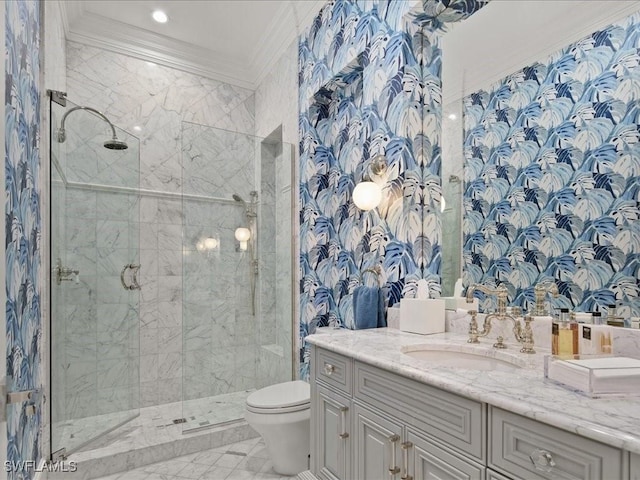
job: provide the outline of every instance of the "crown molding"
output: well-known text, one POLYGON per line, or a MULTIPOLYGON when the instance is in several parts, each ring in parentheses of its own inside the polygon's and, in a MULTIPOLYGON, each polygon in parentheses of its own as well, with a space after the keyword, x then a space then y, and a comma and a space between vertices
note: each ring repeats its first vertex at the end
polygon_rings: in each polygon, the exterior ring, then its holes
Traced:
MULTIPOLYGON (((489 88, 499 81, 528 65, 541 61, 570 44, 579 40, 599 29, 621 20, 638 11, 639 5, 637 1, 617 2, 605 2, 601 4, 587 0, 575 1, 572 7, 572 18, 565 21, 566 27, 563 33, 562 39, 541 41, 541 37, 537 37, 535 44, 525 46, 521 45, 519 49, 508 55, 502 55, 499 68, 475 69, 471 71, 465 69, 465 63, 463 58, 457 58, 459 51, 454 59, 447 59, 448 50, 446 46, 443 57, 443 105, 448 105, 459 100, 473 92, 489 88), (450 69, 447 65, 450 60, 456 64, 450 69)), ((491 8, 499 8, 503 2, 491 2, 486 6, 487 12, 477 12, 471 20, 479 20, 483 13, 487 15, 492 13, 491 8)), ((465 24, 461 23, 460 27, 451 33, 458 35, 465 24)), ((477 41, 482 43, 482 38, 477 41)))
POLYGON ((287 48, 304 31, 326 2, 326 0, 299 1, 291 0, 280 5, 277 13, 265 32, 264 40, 256 45, 248 63, 240 62, 233 58, 225 57, 209 49, 178 40, 86 11, 82 2, 60 2, 66 39, 72 41, 118 53, 249 89, 255 90, 268 74, 287 48))
POLYGON ((67 40, 89 45, 180 70, 249 89, 256 89, 251 77, 251 70, 245 65, 233 59, 222 57, 209 49, 174 39, 85 11, 75 22, 70 16, 64 21, 70 25, 66 31, 67 40))
POLYGON ((263 42, 257 45, 249 61, 254 67, 255 83, 256 87, 261 84, 275 64, 290 45, 294 41, 308 28, 312 21, 328 0, 313 0, 303 1, 290 0, 280 5, 274 21, 270 24, 265 33, 263 42))

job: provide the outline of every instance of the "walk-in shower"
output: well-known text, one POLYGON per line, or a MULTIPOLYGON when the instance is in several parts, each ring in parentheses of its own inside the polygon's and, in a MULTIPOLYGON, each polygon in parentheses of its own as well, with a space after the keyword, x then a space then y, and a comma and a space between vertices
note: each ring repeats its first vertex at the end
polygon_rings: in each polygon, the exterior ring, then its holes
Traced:
MULTIPOLYGON (((265 139, 206 126, 182 122, 179 189, 153 190, 141 188, 140 150, 140 140, 115 126, 99 109, 51 101, 51 301, 51 444, 53 457, 82 461, 111 456, 119 467, 125 454, 129 465, 141 459, 152 462, 184 451, 184 441, 189 447, 256 435, 242 421, 246 396, 255 389, 292 379, 293 366, 292 237, 292 148, 277 138, 265 139), (234 234, 237 228, 250 228, 251 234, 246 250, 239 248, 234 234), (110 149, 113 139, 129 148, 110 149), (148 449, 156 444, 162 447, 155 453, 148 449), (103 142, 108 128, 111 141, 103 142), (142 447, 146 455, 134 455, 142 447)), ((92 464, 92 476, 106 472, 107 461, 92 464)))

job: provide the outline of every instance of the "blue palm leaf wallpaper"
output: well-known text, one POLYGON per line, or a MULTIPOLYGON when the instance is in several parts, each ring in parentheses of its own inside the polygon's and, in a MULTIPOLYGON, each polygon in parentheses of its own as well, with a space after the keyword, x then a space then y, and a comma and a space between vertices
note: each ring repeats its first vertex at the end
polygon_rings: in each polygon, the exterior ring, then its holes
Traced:
MULTIPOLYGON (((437 212, 440 202, 441 60, 440 37, 446 23, 465 19, 487 2, 470 0, 376 1, 335 0, 326 3, 299 44, 300 213, 300 292, 301 378, 309 377, 304 338, 319 326, 329 325, 353 328, 352 292, 360 283, 360 272, 375 266, 382 267, 379 282, 384 288, 387 306, 395 305, 403 296, 414 292, 418 279, 427 278, 437 293, 440 289, 441 222, 437 212), (378 178, 372 177, 383 189, 383 200, 379 208, 366 212, 360 211, 351 200, 354 187, 370 174, 371 158, 384 153, 388 163, 387 171, 378 178)), ((367 284, 376 282, 373 276, 366 276, 367 284)))
MULTIPOLYGON (((21 391, 41 388, 40 367, 41 310, 40 261, 41 224, 40 201, 40 166, 39 162, 40 132, 39 41, 41 4, 37 0, 4 1, 5 14, 6 84, 5 109, 5 191, 6 259, 7 391, 21 391)), ((40 404, 33 416, 26 416, 25 404, 16 404, 8 408, 8 461, 15 462, 29 460, 38 461, 40 455, 41 427, 40 404)), ((34 470, 9 472, 9 479, 33 479, 34 470)))
MULTIPOLYGON (((554 281, 562 294, 554 305, 585 311, 606 310, 607 305, 616 303, 625 317, 640 315, 639 293, 640 223, 640 14, 634 14, 625 20, 598 31, 558 51, 543 62, 528 66, 495 84, 487 91, 475 92, 464 99, 465 127, 464 260, 464 283, 506 284, 511 301, 526 308, 533 304, 533 285, 546 279, 554 281)), ((488 300, 479 294, 483 307, 489 307, 488 300)))

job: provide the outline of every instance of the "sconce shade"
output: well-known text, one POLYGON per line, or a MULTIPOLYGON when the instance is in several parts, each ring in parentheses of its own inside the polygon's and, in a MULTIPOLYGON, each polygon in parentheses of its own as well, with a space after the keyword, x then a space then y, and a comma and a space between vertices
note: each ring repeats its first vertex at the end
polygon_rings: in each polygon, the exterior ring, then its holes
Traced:
POLYGON ((246 251, 248 248, 248 241, 251 236, 251 232, 248 228, 240 227, 235 230, 235 237, 239 244, 239 251, 246 251))
POLYGON ((374 209, 380 204, 382 197, 382 190, 380 186, 374 182, 368 181, 364 181, 357 184, 353 192, 353 203, 360 209, 366 211, 374 209))
POLYGON ((237 241, 241 242, 245 242, 249 240, 251 235, 250 231, 248 228, 240 227, 235 230, 235 237, 237 241))

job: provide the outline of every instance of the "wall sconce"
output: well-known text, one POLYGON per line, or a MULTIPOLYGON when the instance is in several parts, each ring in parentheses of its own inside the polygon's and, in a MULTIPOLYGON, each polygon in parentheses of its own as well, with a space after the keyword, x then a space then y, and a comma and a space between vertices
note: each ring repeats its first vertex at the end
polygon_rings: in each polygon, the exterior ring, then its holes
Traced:
POLYGON ((352 196, 354 204, 360 209, 364 211, 368 211, 377 207, 381 201, 382 197, 382 188, 374 182, 370 181, 364 181, 359 183, 358 183, 354 189, 352 196))
MULTIPOLYGON (((368 211, 377 207, 380 203, 382 199, 382 188, 376 182, 372 181, 367 173, 364 177, 363 181, 357 184, 353 191, 352 197, 355 205, 360 209, 364 211, 368 211)), ((377 155, 371 159, 369 170, 375 176, 380 176, 387 170, 387 158, 383 155, 377 155)))
POLYGON ((251 233, 249 229, 244 227, 240 227, 235 230, 235 237, 239 244, 237 251, 246 251, 248 247, 248 242, 251 236, 251 233))

